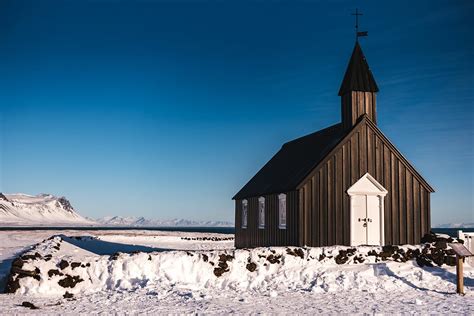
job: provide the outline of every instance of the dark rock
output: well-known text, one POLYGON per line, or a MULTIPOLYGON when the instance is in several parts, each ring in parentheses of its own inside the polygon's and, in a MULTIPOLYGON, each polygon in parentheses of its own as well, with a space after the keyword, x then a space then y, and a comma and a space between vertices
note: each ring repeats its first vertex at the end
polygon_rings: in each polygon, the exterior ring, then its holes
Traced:
POLYGON ((429 259, 423 255, 418 255, 420 256, 416 257, 416 261, 419 267, 427 266, 428 267, 433 267, 433 265, 429 259))
POLYGON ((382 247, 382 252, 389 254, 389 256, 390 256, 396 252, 397 252, 399 248, 396 246, 390 245, 386 245, 382 247))
POLYGON ((231 261, 235 258, 232 255, 222 254, 220 255, 219 256, 219 261, 231 261))
POLYGON ((109 257, 109 260, 117 260, 119 258, 120 254, 118 251, 117 253, 115 253, 109 257))
POLYGON ((25 262, 20 258, 16 258, 12 263, 12 268, 14 267, 18 268, 22 268, 22 267, 25 262))
POLYGON ((228 269, 228 265, 227 262, 223 261, 219 261, 218 266, 223 269, 226 270, 224 269, 228 269))
POLYGON ((86 267, 90 267, 92 265, 89 263, 90 262, 86 263, 86 267))
POLYGON ((15 293, 20 287, 19 282, 19 278, 14 278, 13 274, 12 276, 11 274, 8 279, 7 285, 6 285, 5 289, 5 293, 15 293))
POLYGON ((278 264, 280 263, 281 255, 277 255, 271 254, 266 258, 271 264, 278 264))
POLYGON ((73 298, 73 294, 68 292, 69 291, 66 291, 63 296, 63 297, 67 299, 72 298, 73 298))
POLYGON ((80 262, 72 262, 71 264, 71 268, 74 269, 82 265, 81 264, 80 262))
POLYGON ((376 251, 375 250, 371 250, 366 254, 369 256, 373 256, 377 257, 378 255, 376 251))
MULTIPOLYGON (((151 255, 148 255, 148 261, 152 261, 152 259, 151 255)), ((90 267, 90 263, 88 263, 89 265, 90 267)))
POLYGON ((447 247, 447 242, 443 240, 439 240, 441 241, 437 241, 434 243, 434 247, 437 248, 442 249, 446 249, 447 247))
POLYGON ((347 255, 347 250, 341 250, 343 249, 339 250, 339 254, 335 257, 335 260, 336 264, 342 264, 346 263, 349 259, 347 255))
POLYGON ((76 276, 66 275, 66 277, 58 281, 58 284, 61 286, 66 288, 67 287, 74 288, 76 284, 81 282, 84 281, 83 279, 78 276, 76 276))
POLYGON ((8 201, 8 200, 4 194, 0 192, 0 200, 7 201, 8 201))
POLYGON ((23 302, 22 302, 21 306, 26 307, 32 309, 40 309, 32 303, 30 302, 25 301, 23 302))
POLYGON ((288 255, 290 255, 297 256, 303 259, 304 257, 304 251, 300 248, 295 248, 292 250, 289 248, 286 249, 288 255))
POLYGON ((218 277, 222 276, 222 274, 229 271, 229 269, 225 269, 220 267, 216 267, 214 270, 214 274, 218 277))
POLYGON ((65 260, 64 259, 60 261, 59 265, 58 265, 61 270, 63 270, 69 266, 69 263, 65 260))
POLYGON ((444 263, 444 259, 445 255, 443 250, 441 249, 435 248, 431 253, 431 260, 439 266, 440 266, 444 263))
POLYGON ((64 197, 60 197, 57 201, 64 209, 70 212, 73 212, 74 210, 72 206, 68 200, 64 197))
POLYGON ((23 255, 21 258, 21 259, 26 260, 34 260, 39 258, 43 258, 42 257, 38 252, 34 252, 36 253, 32 255, 23 255))
POLYGON ((55 275, 63 276, 64 274, 58 270, 56 269, 50 269, 48 272, 48 276, 51 277, 55 275))
POLYGON ((430 233, 426 233, 421 239, 421 243, 431 243, 436 241, 436 234, 432 233, 434 232, 428 232, 430 233))
POLYGON ((363 256, 361 255, 357 256, 355 256, 353 260, 355 264, 356 263, 363 263, 365 260, 363 256))
POLYGON ((247 270, 251 271, 249 272, 254 272, 256 270, 257 266, 254 262, 251 262, 246 265, 247 270))
POLYGON ((202 254, 202 257, 204 262, 208 262, 208 258, 209 259, 208 255, 204 254, 202 254))

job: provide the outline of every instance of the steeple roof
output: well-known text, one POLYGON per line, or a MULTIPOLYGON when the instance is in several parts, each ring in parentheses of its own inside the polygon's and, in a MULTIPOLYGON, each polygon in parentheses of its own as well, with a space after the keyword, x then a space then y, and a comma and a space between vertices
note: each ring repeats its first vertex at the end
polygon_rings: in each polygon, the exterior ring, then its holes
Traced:
POLYGON ((360 46, 357 40, 355 46, 341 85, 338 95, 340 96, 345 93, 349 91, 379 92, 379 90, 371 71, 370 70, 368 64, 360 46))

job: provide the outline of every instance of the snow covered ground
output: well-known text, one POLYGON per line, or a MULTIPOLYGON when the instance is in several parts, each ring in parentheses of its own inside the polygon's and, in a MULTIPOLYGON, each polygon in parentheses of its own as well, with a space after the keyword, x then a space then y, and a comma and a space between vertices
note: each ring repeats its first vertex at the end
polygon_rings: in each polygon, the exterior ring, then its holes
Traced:
MULTIPOLYGON (((381 250, 376 247, 361 247, 354 253, 341 257, 340 251, 346 251, 347 247, 332 247, 303 249, 282 247, 235 250, 229 235, 201 233, 188 233, 149 231, 60 231, 61 236, 42 241, 59 232, 51 231, 30 231, 0 232, 0 273, 5 273, 13 255, 39 242, 28 254, 37 257, 22 263, 21 269, 28 271, 37 269, 39 281, 31 277, 20 279, 17 294, 0 294, 1 313, 9 314, 16 313, 39 312, 20 306, 25 300, 39 307, 42 313, 158 313, 365 313, 458 313, 471 314, 474 310, 474 268, 466 266, 465 273, 466 296, 455 295, 455 267, 419 267, 415 260, 405 262, 383 261, 369 253, 381 250), (73 287, 59 285, 60 280, 77 280, 73 287), (344 259, 342 264, 336 264, 337 258, 344 259), (63 298, 66 291, 73 298, 63 298)), ((420 247, 404 246, 403 251, 416 251, 420 247)))

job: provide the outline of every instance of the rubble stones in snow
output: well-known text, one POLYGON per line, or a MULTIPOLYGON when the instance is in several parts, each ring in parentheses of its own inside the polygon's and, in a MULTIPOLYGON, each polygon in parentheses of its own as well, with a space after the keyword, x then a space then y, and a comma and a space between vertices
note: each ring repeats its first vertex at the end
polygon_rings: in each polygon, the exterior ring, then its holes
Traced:
POLYGON ((48 276, 51 277, 53 277, 55 275, 63 276, 64 274, 58 270, 56 269, 50 269, 48 272, 48 276))
POLYGON ((25 302, 22 302, 21 306, 24 307, 26 307, 32 309, 40 309, 32 303, 27 301, 23 301, 25 302))
POLYGON ((66 260, 62 259, 59 264, 60 265, 58 265, 61 270, 63 270, 69 266, 69 264, 66 260))
POLYGON ((67 299, 72 298, 73 298, 73 294, 68 292, 69 291, 66 291, 63 296, 63 298, 67 299))
POLYGON ((433 267, 433 264, 423 255, 419 255, 421 256, 416 257, 416 261, 418 265, 418 266, 422 267, 426 266, 431 267, 433 267))
POLYGON ((287 254, 292 255, 296 257, 297 256, 303 259, 304 257, 304 251, 300 248, 294 248, 293 250, 289 248, 286 249, 287 254))
POLYGON ((76 276, 66 275, 66 277, 58 281, 58 284, 62 287, 67 288, 65 287, 74 288, 77 283, 84 281, 83 279, 78 276, 76 276))
POLYGON ((255 271, 257 267, 256 263, 252 262, 250 262, 246 265, 246 269, 250 271, 250 272, 254 272, 255 271))
POLYGON ((270 262, 272 264, 280 264, 280 260, 282 256, 280 255, 269 254, 271 255, 267 256, 266 260, 270 262))
POLYGON ((72 262, 71 264, 71 268, 74 269, 82 265, 81 264, 80 262, 72 262))
POLYGON ((343 250, 339 250, 339 254, 335 257, 335 260, 336 264, 342 264, 346 263, 349 259, 349 256, 353 256, 356 251, 356 249, 354 248, 348 248, 350 249, 343 250))
POLYGON ((118 253, 115 253, 109 257, 109 260, 117 260, 119 258, 120 254, 120 252, 116 252, 118 253))
POLYGON ((26 255, 21 256, 21 259, 26 261, 27 260, 34 260, 38 258, 42 258, 42 256, 37 252, 34 253, 36 254, 30 255, 32 254, 26 255))
POLYGON ((220 254, 219 257, 218 267, 214 268, 214 274, 218 277, 222 276, 222 274, 229 271, 227 261, 231 261, 235 258, 233 256, 226 254, 220 254))

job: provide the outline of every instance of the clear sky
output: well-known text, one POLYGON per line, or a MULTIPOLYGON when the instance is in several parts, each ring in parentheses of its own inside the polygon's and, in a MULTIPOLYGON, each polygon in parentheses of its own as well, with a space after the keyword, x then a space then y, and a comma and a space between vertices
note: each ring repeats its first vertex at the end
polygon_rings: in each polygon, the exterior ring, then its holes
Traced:
POLYGON ((354 44, 353 18, 350 14, 357 5, 362 12, 361 29, 369 31, 369 37, 361 39, 361 44, 379 86, 378 103, 379 126, 436 190, 432 197, 432 224, 473 220, 474 24, 474 1, 468 1, 178 1, 42 1, 1 0, 0 10, 0 191, 36 194, 43 192, 66 196, 80 213, 86 216, 129 215, 159 218, 185 218, 199 220, 233 220, 233 196, 286 141, 340 122, 340 101, 337 93, 354 44))

